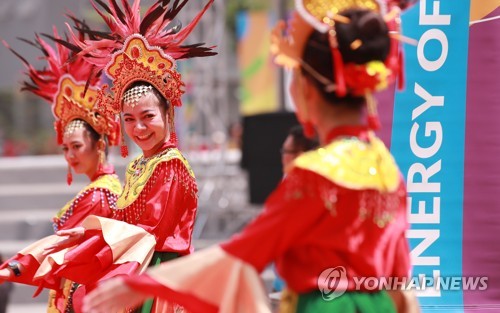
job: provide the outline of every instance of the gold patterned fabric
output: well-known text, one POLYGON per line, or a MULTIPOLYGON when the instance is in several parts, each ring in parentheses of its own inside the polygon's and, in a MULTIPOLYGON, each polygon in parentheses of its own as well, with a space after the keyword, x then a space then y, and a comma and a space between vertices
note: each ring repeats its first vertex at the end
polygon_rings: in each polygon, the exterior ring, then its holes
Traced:
POLYGON ((338 185, 347 188, 356 190, 367 189, 373 189, 382 192, 392 192, 396 190, 400 183, 400 176, 398 168, 393 158, 382 142, 372 134, 368 143, 356 137, 341 137, 324 147, 304 154, 298 157, 294 162, 293 166, 314 172, 328 179, 338 185))
MULTIPOLYGON (((61 312, 57 307, 57 292, 54 290, 50 290, 49 293, 48 305, 47 309, 47 313, 61 313, 61 312)), ((72 292, 74 292, 74 290, 72 290, 74 284, 71 280, 64 279, 63 282, 64 285, 61 292, 62 292, 64 297, 66 300, 70 298, 72 296, 72 292)))

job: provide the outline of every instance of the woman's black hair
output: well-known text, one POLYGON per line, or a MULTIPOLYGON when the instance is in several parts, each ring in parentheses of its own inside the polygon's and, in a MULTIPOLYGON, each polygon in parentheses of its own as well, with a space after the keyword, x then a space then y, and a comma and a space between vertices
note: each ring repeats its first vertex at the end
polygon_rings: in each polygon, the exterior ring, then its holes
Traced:
MULTIPOLYGON (((344 64, 348 63, 363 64, 372 61, 385 61, 389 53, 390 47, 390 39, 388 29, 381 15, 369 10, 363 9, 350 9, 340 13, 351 20, 349 23, 335 23, 335 29, 337 36, 338 47, 344 64), (360 40, 361 45, 354 50, 350 45, 356 40, 360 40)), ((328 34, 314 30, 308 39, 303 52, 303 61, 311 67, 318 73, 333 82, 335 82, 334 75, 332 53, 330 46, 328 34)), ((339 98, 334 91, 325 91, 325 85, 320 82, 312 75, 302 68, 302 73, 312 81, 316 86, 325 100, 332 104, 345 105, 354 109, 360 109, 365 102, 364 97, 354 96, 348 93, 345 97, 339 98)))
POLYGON ((93 145, 97 144, 97 143, 101 137, 99 133, 93 129, 91 125, 85 121, 81 120, 83 123, 84 127, 88 132, 89 134, 93 145))

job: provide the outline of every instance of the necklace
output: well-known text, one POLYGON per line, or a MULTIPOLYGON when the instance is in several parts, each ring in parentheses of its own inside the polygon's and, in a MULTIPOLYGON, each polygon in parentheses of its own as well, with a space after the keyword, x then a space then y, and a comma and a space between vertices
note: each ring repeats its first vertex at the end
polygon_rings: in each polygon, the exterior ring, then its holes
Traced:
POLYGON ((132 167, 133 171, 133 176, 137 177, 142 175, 147 166, 148 162, 152 160, 153 159, 160 157, 168 153, 171 149, 172 148, 168 148, 166 149, 161 151, 156 154, 152 155, 148 157, 144 157, 144 155, 140 156, 134 163, 132 167))

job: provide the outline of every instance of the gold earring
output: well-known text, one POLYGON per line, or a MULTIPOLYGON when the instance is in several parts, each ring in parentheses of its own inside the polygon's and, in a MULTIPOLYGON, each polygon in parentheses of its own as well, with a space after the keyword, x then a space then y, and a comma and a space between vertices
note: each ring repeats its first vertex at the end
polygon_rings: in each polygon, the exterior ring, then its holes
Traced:
POLYGON ((101 149, 98 150, 99 158, 99 166, 98 164, 99 171, 102 171, 104 167, 105 163, 105 151, 101 149))
POLYGON ((170 141, 176 145, 178 144, 178 140, 175 129, 175 122, 174 109, 172 104, 170 108, 169 119, 169 125, 170 137, 170 141))
POLYGON ((67 180, 67 184, 70 185, 71 185, 71 184, 73 180, 71 169, 71 167, 69 163, 68 165, 67 180))

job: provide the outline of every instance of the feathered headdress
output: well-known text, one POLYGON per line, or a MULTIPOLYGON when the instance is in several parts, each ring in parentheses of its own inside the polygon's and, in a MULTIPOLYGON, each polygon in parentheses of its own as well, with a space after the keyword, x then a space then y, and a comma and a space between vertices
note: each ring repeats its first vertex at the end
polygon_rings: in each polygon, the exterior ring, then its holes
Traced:
MULTIPOLYGON (((325 85, 326 90, 333 91, 341 98, 348 93, 355 96, 366 96, 368 104, 368 116, 370 126, 375 129, 379 128, 375 101, 372 96, 372 92, 384 89, 399 76, 400 87, 403 83, 402 70, 402 53, 399 45, 399 41, 412 41, 400 35, 400 18, 401 7, 406 7, 410 2, 406 0, 397 1, 371 0, 295 0, 296 11, 289 22, 286 35, 284 35, 286 24, 282 21, 274 28, 271 38, 271 51, 274 55, 276 64, 289 68, 303 68, 325 85), (342 15, 343 11, 354 8, 375 11, 383 16, 392 38, 390 52, 385 62, 374 61, 364 64, 358 64, 344 63, 338 45, 335 29, 335 23, 350 23, 350 19, 342 15), (334 83, 318 73, 302 60, 302 56, 307 40, 314 30, 329 34, 329 39, 334 68, 334 83)), ((359 48, 364 43, 359 39, 352 42, 350 47, 354 50, 359 48)))
MULTIPOLYGON (((116 0, 109 0, 107 5, 103 0, 90 1, 108 27, 110 31, 98 31, 77 27, 75 28, 96 38, 83 40, 70 29, 73 42, 68 46, 100 70, 104 69, 105 73, 113 81, 112 94, 106 93, 107 86, 103 86, 99 101, 101 109, 109 113, 118 114, 121 110, 124 93, 134 82, 143 81, 153 86, 174 106, 181 106, 181 96, 184 92, 184 84, 176 67, 176 60, 215 55, 211 47, 205 47, 201 44, 182 45, 184 41, 192 31, 214 0, 209 0, 203 10, 183 29, 180 24, 175 22, 176 17, 189 0, 176 0, 172 3, 168 0, 158 0, 148 9, 142 19, 140 13, 140 0, 135 0, 131 6, 127 0, 121 0, 123 9, 117 4, 116 0)), ((169 112, 173 140, 175 140, 175 132, 173 126, 173 109, 169 112)), ((125 147, 121 155, 128 154, 125 147)), ((75 21, 82 23, 77 18, 71 17, 75 21)))
MULTIPOLYGON (((21 90, 29 91, 51 103, 52 111, 55 118, 55 128, 58 144, 62 144, 63 136, 66 128, 72 120, 80 119, 88 123, 98 134, 107 136, 110 145, 117 145, 121 126, 116 121, 114 116, 103 114, 97 111, 96 102, 98 94, 99 77, 95 75, 89 80, 89 73, 92 69, 92 64, 87 63, 83 58, 77 58, 72 52, 62 45, 56 42, 55 49, 37 34, 34 41, 19 39, 39 49, 44 54, 40 58, 47 62, 47 66, 42 69, 37 69, 4 41, 4 45, 20 59, 27 69, 26 74, 28 80, 23 81, 21 90)), ((44 35, 58 41, 63 40, 54 27, 53 36, 44 35)), ((78 35, 83 39, 84 33, 78 35)))

